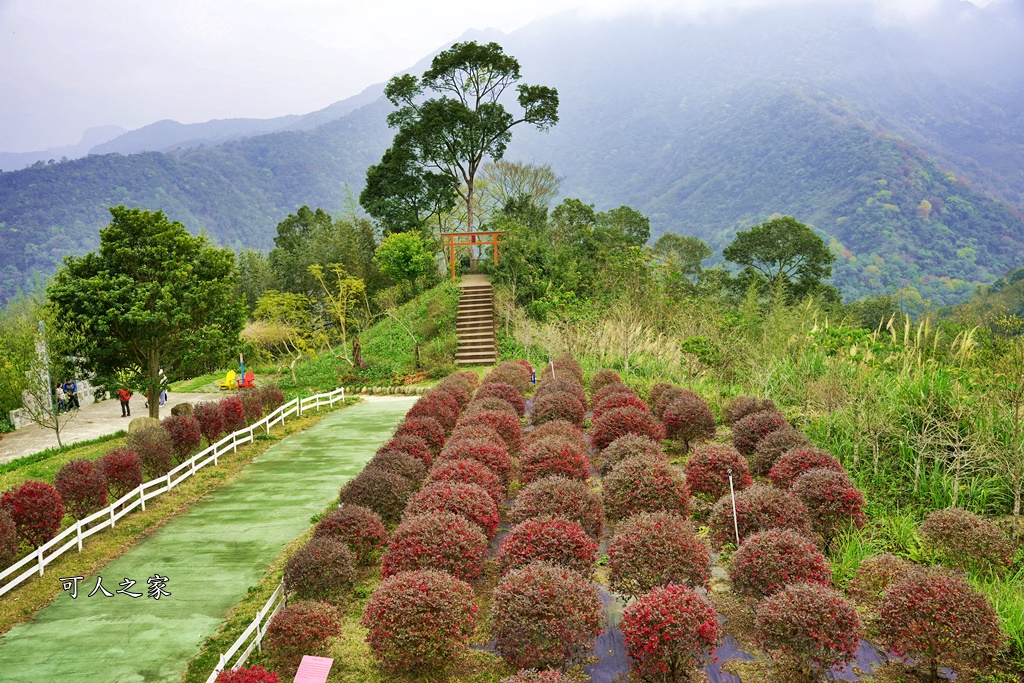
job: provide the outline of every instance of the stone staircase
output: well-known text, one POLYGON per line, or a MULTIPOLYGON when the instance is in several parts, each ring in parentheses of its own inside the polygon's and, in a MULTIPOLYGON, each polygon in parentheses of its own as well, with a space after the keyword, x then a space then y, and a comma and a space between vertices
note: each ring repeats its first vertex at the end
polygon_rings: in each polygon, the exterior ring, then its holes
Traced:
POLYGON ((487 277, 482 275, 464 275, 460 281, 461 293, 458 309, 456 326, 458 343, 456 358, 456 365, 490 365, 497 362, 493 293, 491 285, 487 277))

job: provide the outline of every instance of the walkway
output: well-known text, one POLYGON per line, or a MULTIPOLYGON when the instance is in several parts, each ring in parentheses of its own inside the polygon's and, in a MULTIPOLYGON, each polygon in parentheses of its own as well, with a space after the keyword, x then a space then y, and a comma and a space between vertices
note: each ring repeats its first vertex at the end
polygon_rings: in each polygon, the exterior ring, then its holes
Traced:
POLYGON ((36 683, 59 681, 90 683, 176 683, 206 638, 215 633, 229 611, 259 579, 284 547, 310 527, 310 518, 336 497, 340 485, 359 471, 416 399, 387 397, 369 401, 333 413, 310 428, 274 445, 241 472, 238 478, 215 491, 102 570, 103 587, 114 592, 125 577, 135 580, 134 592, 147 593, 147 579, 157 574, 169 578, 167 589, 172 595, 155 600, 145 596, 135 599, 123 595, 86 597, 96 584, 96 576, 88 576, 80 583, 77 600, 63 592, 31 621, 19 625, 0 638, 0 683, 36 683))

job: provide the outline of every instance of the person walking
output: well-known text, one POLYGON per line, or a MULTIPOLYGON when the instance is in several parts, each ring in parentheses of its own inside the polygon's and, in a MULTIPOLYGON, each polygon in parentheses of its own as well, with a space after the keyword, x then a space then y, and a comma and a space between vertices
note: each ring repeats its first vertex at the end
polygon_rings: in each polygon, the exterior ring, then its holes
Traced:
POLYGON ((130 417, 130 405, 129 403, 132 393, 127 387, 122 387, 118 392, 118 397, 122 411, 122 417, 130 417))
POLYGON ((167 400, 167 390, 166 392, 167 380, 162 369, 160 369, 158 375, 160 382, 160 387, 159 406, 163 407, 167 400))
POLYGON ((63 388, 66 395, 68 409, 80 409, 80 405, 77 393, 77 384, 74 379, 69 379, 64 383, 63 388))
POLYGON ((65 412, 66 408, 66 395, 62 385, 58 384, 55 389, 55 391, 57 402, 57 413, 59 414, 65 412))

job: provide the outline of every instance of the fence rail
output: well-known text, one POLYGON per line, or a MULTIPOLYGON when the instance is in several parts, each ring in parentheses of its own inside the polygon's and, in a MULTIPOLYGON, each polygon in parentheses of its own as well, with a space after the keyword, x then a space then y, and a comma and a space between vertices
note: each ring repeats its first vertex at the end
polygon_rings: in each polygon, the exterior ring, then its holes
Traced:
POLYGON ((100 531, 114 527, 117 521, 136 508, 146 509, 146 501, 169 491, 175 486, 211 463, 217 465, 219 457, 230 451, 236 452, 239 445, 253 442, 257 429, 264 429, 268 435, 271 427, 284 422, 286 417, 346 400, 343 387, 330 392, 305 398, 297 398, 279 407, 260 420, 223 438, 169 471, 166 475, 145 482, 104 509, 80 520, 28 555, 0 572, 0 597, 35 574, 43 576, 46 566, 75 546, 81 553, 83 540, 100 531))
POLYGON ((226 652, 220 655, 218 664, 205 683, 214 683, 219 674, 227 668, 238 668, 244 665, 254 648, 262 649, 261 644, 268 623, 286 604, 286 597, 283 581, 246 629, 226 652), (232 664, 232 659, 244 645, 246 647, 232 664))

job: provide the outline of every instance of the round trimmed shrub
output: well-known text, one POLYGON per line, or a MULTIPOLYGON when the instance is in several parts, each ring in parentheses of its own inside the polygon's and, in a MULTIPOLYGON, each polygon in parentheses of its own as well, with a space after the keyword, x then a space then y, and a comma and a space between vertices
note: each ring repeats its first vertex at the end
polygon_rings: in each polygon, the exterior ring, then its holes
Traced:
POLYGON ((535 561, 542 561, 574 570, 587 577, 593 576, 598 543, 589 537, 578 522, 559 517, 542 517, 529 519, 514 526, 502 542, 499 552, 499 562, 502 573, 525 566, 535 561))
POLYGON ((830 587, 813 583, 795 583, 764 599, 755 608, 754 637, 760 647, 776 656, 799 661, 805 672, 819 679, 833 667, 852 662, 859 647, 863 628, 855 607, 830 587))
POLYGON ((472 439, 484 439, 505 447, 505 442, 494 428, 481 424, 467 426, 460 423, 452 433, 448 440, 450 442, 472 439))
POLYGON ((138 453, 144 474, 150 478, 156 478, 167 474, 174 466, 173 454, 174 450, 170 437, 162 426, 153 425, 129 434, 126 440, 126 447, 130 450, 138 453))
POLYGON ((503 441, 495 441, 481 438, 465 439, 461 438, 457 440, 453 439, 447 444, 438 457, 438 462, 467 459, 479 462, 487 467, 498 476, 503 486, 506 490, 511 481, 513 466, 511 457, 503 441))
POLYGON ((706 401, 696 396, 683 396, 676 399, 667 406, 663 414, 662 420, 667 437, 682 442, 684 452, 689 452, 691 443, 701 440, 706 440, 714 437, 716 429, 715 417, 706 401))
POLYGON ((521 365, 508 363, 502 363, 497 366, 484 377, 483 384, 501 383, 513 386, 521 395, 525 395, 531 389, 531 376, 525 374, 524 369, 521 365))
POLYGON ((539 425, 555 420, 563 420, 577 426, 582 426, 585 418, 586 410, 585 405, 572 395, 567 392, 548 392, 534 399, 530 413, 530 420, 532 424, 539 425))
POLYGON ((470 636, 473 632, 478 608, 472 588, 466 583, 442 571, 421 570, 401 573, 388 577, 376 588, 367 604, 360 622, 368 631, 366 641, 383 668, 392 672, 413 672, 442 668, 467 650, 470 636))
POLYGON ((648 391, 646 399, 649 409, 653 411, 661 395, 667 390, 673 387, 672 383, 658 382, 651 386, 651 387, 648 391))
POLYGON ((777 407, 772 400, 745 396, 738 396, 727 401, 723 407, 723 417, 730 426, 734 426, 741 420, 749 415, 764 411, 777 411, 777 407))
MULTIPOLYGON (((809 515, 803 504, 789 492, 762 484, 756 484, 736 494, 736 517, 741 541, 756 533, 774 528, 789 529, 804 535, 811 533, 811 527, 809 515)), ((726 544, 735 543, 735 530, 731 497, 725 494, 714 506, 709 519, 710 537, 713 547, 720 548, 726 544)))
POLYGON ((395 431, 394 437, 407 435, 417 437, 426 442, 432 455, 436 456, 444 446, 445 440, 445 431, 440 422, 431 417, 411 417, 407 416, 395 431))
POLYGON ((798 477, 791 487, 791 491, 807 508, 813 528, 828 541, 840 530, 851 524, 858 528, 863 527, 867 520, 864 510, 865 502, 863 495, 845 472, 838 472, 828 469, 819 468, 808 471, 798 477))
POLYGON ((299 600, 328 600, 351 588, 355 581, 356 575, 353 567, 354 555, 343 540, 327 536, 315 536, 291 556, 285 566, 283 579, 286 591, 293 593, 299 600))
POLYGON ((500 479, 490 468, 475 459, 441 460, 430 472, 425 483, 427 485, 437 482, 452 482, 474 484, 482 487, 500 508, 505 499, 507 491, 500 479))
POLYGON ((725 444, 713 444, 696 449, 684 466, 684 474, 691 492, 706 495, 716 500, 730 491, 729 474, 731 469, 733 481, 733 489, 737 491, 747 488, 752 484, 752 479, 747 469, 746 459, 733 447, 725 444))
POLYGON ((522 427, 517 417, 504 412, 486 411, 467 416, 459 423, 463 426, 472 426, 481 425, 490 427, 495 430, 505 443, 507 449, 510 454, 518 454, 521 445, 522 427))
POLYGON ((613 591, 629 598, 636 598, 655 588, 672 584, 687 585, 695 588, 704 586, 710 578, 710 552, 696 537, 687 519, 673 512, 654 512, 631 516, 619 524, 608 549, 609 583, 613 591))
POLYGON ((379 448, 377 453, 394 450, 406 452, 422 462, 425 468, 430 469, 432 462, 432 455, 429 447, 424 439, 410 434, 403 434, 405 435, 395 436, 379 448))
POLYGON ((912 658, 929 671, 932 681, 937 681, 938 669, 942 666, 974 665, 984 668, 997 656, 1006 640, 994 610, 984 595, 975 590, 962 575, 940 569, 916 569, 891 585, 884 593, 881 600, 878 629, 884 643, 899 655, 912 658))
POLYGON ((966 510, 951 508, 928 513, 919 530, 927 548, 936 554, 942 563, 954 568, 970 571, 1004 570, 1013 563, 1015 552, 1014 546, 998 527, 981 517, 966 510))
POLYGON ((67 511, 76 519, 81 519, 107 506, 107 481, 100 466, 93 461, 84 459, 75 459, 64 464, 54 477, 54 484, 67 511))
POLYGON ((0 507, 0 568, 4 568, 13 562, 19 551, 19 545, 17 529, 15 524, 8 513, 4 508, 0 507))
POLYGON ((614 440, 600 452, 599 461, 601 475, 606 475, 619 463, 627 459, 638 456, 652 457, 658 459, 666 459, 660 444, 648 437, 632 434, 628 434, 614 440))
POLYGON ((748 455, 748 463, 751 473, 757 476, 767 476, 771 469, 781 457, 794 448, 809 446, 809 440, 804 433, 792 428, 782 428, 765 436, 758 444, 754 453, 748 455))
POLYGON ((481 575, 487 551, 487 540, 479 528, 460 515, 450 512, 428 512, 421 514, 408 515, 397 528, 382 558, 382 576, 387 577, 401 572, 429 569, 447 572, 462 580, 473 581, 481 575))
POLYGON ((228 434, 242 429, 246 427, 246 419, 243 402, 238 396, 230 396, 224 398, 219 401, 223 421, 224 431, 228 434))
POLYGON ((624 610, 621 627, 627 653, 632 661, 632 667, 643 680, 654 680, 672 683, 690 680, 690 672, 710 657, 713 650, 721 641, 725 632, 718 622, 718 614, 706 599, 687 587, 680 585, 670 585, 653 589, 624 610))
POLYGON ((513 525, 534 517, 552 516, 578 522, 587 534, 596 539, 600 538, 604 521, 604 513, 601 494, 588 486, 587 482, 556 476, 533 482, 522 488, 510 512, 510 519, 513 525))
POLYGON ((109 490, 113 499, 119 499, 142 484, 143 480, 142 464, 139 456, 136 452, 124 447, 120 447, 111 450, 97 460, 97 464, 105 476, 109 490))
POLYGON ((573 683, 573 680, 567 677, 559 671, 555 670, 547 670, 539 671, 535 669, 521 669, 515 675, 501 678, 499 683, 573 683))
POLYGON ((603 494, 606 512, 613 519, 621 519, 642 512, 671 511, 684 515, 688 514, 690 499, 688 487, 682 475, 664 460, 640 456, 628 459, 619 463, 604 480, 603 494))
POLYGON ((779 412, 772 410, 764 410, 746 416, 733 425, 733 441, 735 446, 740 453, 747 455, 754 453, 759 442, 770 433, 790 427, 784 416, 779 412))
POLYGON ((408 480, 413 490, 417 489, 423 482, 427 475, 427 470, 422 461, 417 459, 412 455, 404 451, 389 450, 379 452, 365 465, 365 469, 383 469, 399 475, 408 480))
POLYGON ((649 413, 633 407, 625 407, 612 410, 593 421, 591 432, 594 445, 597 449, 602 450, 608 446, 611 442, 627 434, 634 434, 647 437, 655 441, 661 441, 664 437, 664 431, 662 425, 649 413))
POLYGON ((564 379, 549 379, 539 383, 533 396, 534 400, 551 393, 569 393, 586 406, 587 400, 585 392, 581 384, 575 380, 562 378, 564 379))
POLYGON ((406 515, 414 515, 429 512, 451 512, 462 516, 480 528, 488 540, 495 536, 500 519, 497 505, 486 490, 477 485, 447 481, 440 481, 426 486, 411 499, 406 509, 406 515))
POLYGON ((592 650, 604 620, 604 609, 596 588, 583 576, 569 569, 543 562, 536 562, 506 573, 494 591, 489 633, 495 638, 495 651, 515 668, 549 668, 573 666, 584 661, 592 650))
POLYGON ((914 565, 905 559, 891 554, 883 554, 864 558, 861 562, 854 577, 847 586, 847 592, 850 597, 859 602, 870 606, 876 607, 885 591, 889 586, 905 577, 909 572, 914 570, 914 565))
POLYGON ((285 403, 285 396, 283 392, 276 383, 261 383, 260 387, 257 389, 263 406, 263 412, 269 414, 285 403))
POLYGON ((385 523, 394 522, 399 520, 412 494, 412 488, 408 480, 392 472, 382 469, 365 470, 342 487, 339 496, 339 503, 362 506, 378 514, 385 523))
POLYGON ((465 382, 458 380, 452 381, 444 380, 434 387, 434 391, 447 394, 454 398, 460 410, 464 410, 472 398, 472 391, 466 386, 465 382))
POLYGON ((44 544, 56 535, 65 512, 63 501, 56 488, 45 482, 34 480, 28 480, 0 495, 0 508, 5 509, 15 527, 19 539, 34 548, 44 544))
POLYGON ((379 515, 367 508, 356 505, 340 505, 320 520, 314 528, 313 537, 325 537, 334 538, 345 543, 354 555, 356 563, 364 565, 369 564, 375 552, 385 547, 388 536, 386 529, 379 515))
POLYGON ((169 436, 171 441, 174 455, 177 462, 184 462, 200 445, 203 438, 199 421, 193 416, 175 416, 171 415, 162 421, 162 425, 169 436))
POLYGON ((252 667, 244 667, 237 669, 227 669, 221 672, 215 680, 215 683, 280 683, 280 677, 275 673, 257 665, 252 667))
POLYGON ((435 385, 439 388, 459 387, 465 391, 467 395, 471 396, 478 384, 478 377, 471 371, 462 371, 451 374, 435 385))
POLYGON ((621 382, 607 384, 597 391, 592 393, 591 404, 595 406, 613 395, 637 396, 636 392, 629 386, 621 382))
POLYGON ((540 374, 544 379, 556 378, 569 379, 573 380, 582 386, 584 374, 582 368, 576 360, 569 354, 562 354, 544 366, 540 374), (553 365, 554 371, 551 370, 553 365))
POLYGON ((845 474, 845 470, 839 461, 828 451, 809 445, 792 449, 782 456, 772 467, 768 475, 773 484, 782 488, 790 488, 797 478, 809 470, 822 468, 845 474))
POLYGON ((239 389, 238 396, 242 404, 246 423, 251 424, 261 419, 263 415, 263 401, 257 389, 253 388, 239 389))
POLYGON ((501 399, 509 403, 515 410, 520 418, 525 415, 526 407, 522 394, 513 386, 509 384, 497 383, 484 384, 477 392, 474 397, 475 400, 491 397, 501 399))
POLYGON ((665 390, 658 398, 655 404, 653 412, 658 419, 662 420, 669 405, 679 399, 688 397, 693 398, 700 398, 697 394, 689 390, 674 386, 665 390))
POLYGON ((406 414, 406 419, 421 418, 433 418, 440 424, 446 434, 451 432, 459 418, 459 407, 455 398, 448 394, 437 392, 431 392, 418 400, 406 414))
POLYGON ((215 401, 200 401, 193 404, 193 416, 199 421, 201 433, 206 439, 209 445, 215 443, 225 431, 224 418, 219 403, 215 401))
POLYGON ((597 419, 608 412, 617 408, 629 407, 633 407, 645 412, 649 412, 647 405, 634 393, 619 392, 608 395, 604 397, 593 405, 593 414, 592 419, 597 419))
POLYGON ((560 475, 568 478, 585 480, 590 476, 591 464, 584 450, 570 440, 555 436, 551 436, 535 441, 531 440, 524 448, 518 462, 518 478, 521 483, 527 483, 550 476, 560 475))
POLYGON ((294 677, 303 655, 322 656, 327 654, 330 639, 341 634, 341 620, 335 608, 326 602, 312 602, 300 601, 288 605, 276 614, 270 622, 263 640, 263 649, 268 662, 274 670, 287 678, 294 677))
POLYGON ((730 560, 729 574, 734 592, 739 595, 759 599, 773 594, 790 584, 801 582, 829 585, 831 581, 831 570, 825 557, 812 542, 805 537, 792 531, 783 529, 771 529, 753 535, 743 541, 730 560))
POLYGON ((514 416, 518 419, 520 416, 513 405, 506 400, 496 397, 489 397, 477 398, 470 402, 463 414, 467 416, 482 412, 503 412, 514 416))
POLYGON ((589 385, 590 391, 592 395, 596 394, 603 387, 610 384, 621 384, 622 380, 620 376, 616 371, 605 369, 597 372, 591 377, 589 385))
POLYGON ((552 436, 569 440, 585 452, 589 451, 589 443, 583 430, 569 422, 564 420, 551 420, 524 433, 524 447, 530 443, 552 436))

